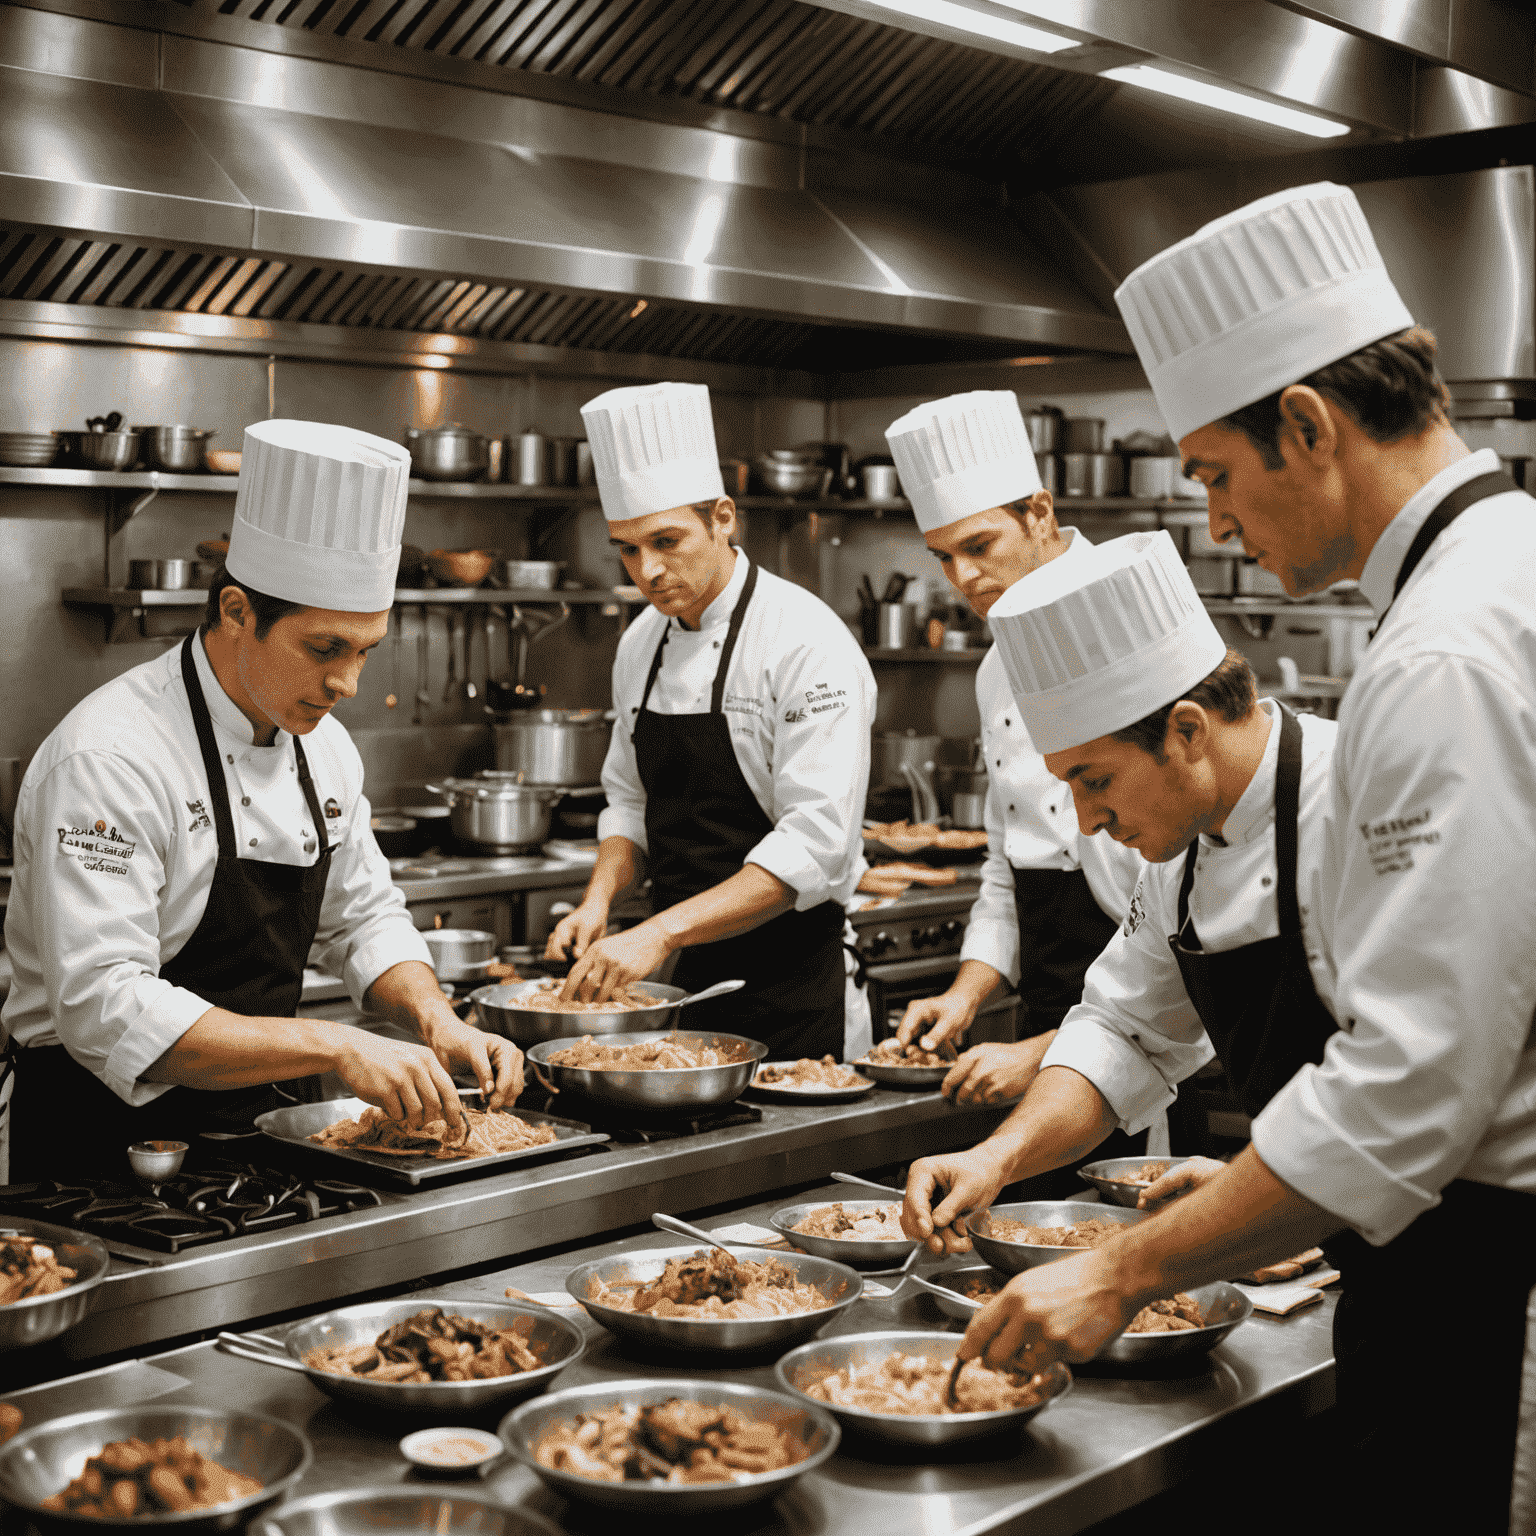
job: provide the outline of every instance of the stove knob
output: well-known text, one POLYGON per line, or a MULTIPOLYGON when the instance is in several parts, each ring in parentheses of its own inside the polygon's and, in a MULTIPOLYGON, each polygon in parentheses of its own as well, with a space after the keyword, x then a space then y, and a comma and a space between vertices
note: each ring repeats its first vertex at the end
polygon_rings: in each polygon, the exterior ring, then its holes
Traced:
POLYGON ((876 957, 885 953, 896 947, 896 940, 887 932, 882 930, 875 933, 868 945, 867 952, 870 957, 876 957))
POLYGON ((966 925, 962 920, 953 919, 943 924, 942 935, 947 940, 953 940, 963 935, 966 925))

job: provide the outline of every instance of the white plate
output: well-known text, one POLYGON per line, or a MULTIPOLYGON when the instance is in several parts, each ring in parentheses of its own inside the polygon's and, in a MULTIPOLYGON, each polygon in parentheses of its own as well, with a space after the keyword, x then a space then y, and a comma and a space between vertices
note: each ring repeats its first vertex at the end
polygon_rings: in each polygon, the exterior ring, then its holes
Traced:
MULTIPOLYGON (((755 1076, 749 1087, 753 1091, 774 1098, 787 1101, 818 1102, 832 1102, 857 1098, 872 1090, 876 1085, 872 1080, 864 1078, 859 1085, 838 1088, 809 1087, 786 1084, 770 1084, 760 1083, 755 1076)), ((760 1067, 773 1066, 793 1066, 793 1062, 763 1062, 760 1067)))
POLYGON ((499 1456, 504 1449, 499 1437, 483 1430, 469 1427, 434 1427, 416 1431, 403 1437, 399 1443, 400 1452, 415 1466, 431 1473, 451 1475, 471 1475, 480 1467, 499 1456), (460 1443, 467 1453, 470 1445, 479 1446, 479 1454, 455 1460, 434 1459, 431 1453, 433 1446, 444 1442, 460 1443))

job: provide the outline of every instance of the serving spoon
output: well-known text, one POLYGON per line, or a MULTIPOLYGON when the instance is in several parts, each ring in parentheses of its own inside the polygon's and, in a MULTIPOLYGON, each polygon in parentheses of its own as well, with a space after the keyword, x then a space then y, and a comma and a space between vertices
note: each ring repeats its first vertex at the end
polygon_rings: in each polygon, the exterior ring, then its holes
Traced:
POLYGON ((830 1176, 835 1181, 868 1188, 884 1194, 894 1196, 898 1199, 904 1199, 904 1191, 844 1172, 833 1171, 830 1176))

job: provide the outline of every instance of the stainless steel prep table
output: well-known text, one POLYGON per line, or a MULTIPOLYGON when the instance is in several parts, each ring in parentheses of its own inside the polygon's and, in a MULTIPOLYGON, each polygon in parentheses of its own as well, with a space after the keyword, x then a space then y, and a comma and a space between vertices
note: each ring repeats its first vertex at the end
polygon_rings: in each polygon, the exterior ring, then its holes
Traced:
MULTIPOLYGON (((1284 1320, 1257 1316, 1236 1330, 1196 1373, 1164 1380, 1080 1369, 1071 1394, 1049 1408, 997 1458, 924 1462, 908 1450, 879 1461, 841 1452, 776 1501, 733 1516, 753 1536, 913 1530, 932 1536, 1027 1531, 1033 1536, 1078 1531, 1172 1486, 1213 1455, 1266 1455, 1260 1433, 1291 1425, 1333 1403, 1332 1296, 1284 1320)), ((349 1487, 393 1483, 412 1475, 396 1447, 405 1425, 348 1416, 317 1389, 289 1373, 248 1363, 201 1344, 100 1373, 90 1373, 8 1397, 34 1422, 79 1409, 145 1400, 233 1405, 272 1414, 306 1429, 317 1459, 295 1496, 349 1487)), ((590 1343, 585 1358, 555 1380, 559 1387, 633 1376, 747 1380, 772 1385, 771 1362, 725 1371, 707 1371, 685 1358, 663 1364, 626 1357, 607 1332, 583 1317, 590 1343)), ((639 1247, 672 1247, 679 1240, 659 1233, 433 1289, 432 1295, 463 1299, 500 1299, 509 1284, 531 1292, 562 1289, 564 1276, 577 1262, 639 1247)), ((505 1462, 485 1482, 498 1497, 535 1508, 572 1533, 611 1530, 614 1514, 566 1504, 520 1467, 505 1462)), ((897 1327, 941 1328, 948 1322, 929 1299, 909 1287, 894 1299, 861 1301, 828 1330, 829 1334, 897 1327)), ((744 1219, 761 1225, 782 1202, 774 1200, 707 1221, 710 1229, 744 1219)), ((842 1198, 847 1186, 831 1186, 807 1198, 842 1198)))

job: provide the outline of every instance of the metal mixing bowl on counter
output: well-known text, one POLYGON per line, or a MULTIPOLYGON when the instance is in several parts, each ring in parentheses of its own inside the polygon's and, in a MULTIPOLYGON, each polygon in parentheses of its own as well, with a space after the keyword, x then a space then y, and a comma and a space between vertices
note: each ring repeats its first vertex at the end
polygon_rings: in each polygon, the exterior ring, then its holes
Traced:
POLYGON ((833 1304, 819 1310, 762 1318, 696 1318, 638 1313, 594 1302, 587 1293, 596 1280, 609 1285, 628 1280, 650 1283, 661 1275, 668 1261, 700 1253, 701 1244, 684 1247, 642 1250, 587 1262, 572 1270, 565 1280, 566 1291, 598 1322, 620 1337, 647 1348, 662 1348, 692 1353, 729 1355, 788 1348, 814 1335, 861 1297, 863 1279, 845 1265, 811 1255, 732 1246, 729 1251, 736 1258, 757 1263, 780 1263, 794 1271, 797 1280, 820 1291, 833 1304))
POLYGON ((1057 1201, 1039 1201, 995 1206, 968 1219, 967 1225, 975 1251, 993 1267, 1011 1274, 1088 1251, 1086 1247, 1061 1247, 1028 1244, 1000 1239, 989 1233, 990 1218, 1014 1220, 1031 1226, 1069 1227, 1083 1221, 1096 1220, 1110 1224, 1133 1225, 1147 1218, 1149 1213, 1122 1207, 1091 1202, 1057 1201))
POLYGON ((824 1199, 780 1209, 770 1217, 770 1224, 791 1242, 813 1254, 842 1263, 880 1263, 901 1264, 919 1244, 908 1238, 874 1239, 844 1239, 819 1236, 795 1230, 799 1223, 816 1212, 836 1203, 855 1215, 902 1203, 898 1200, 840 1200, 824 1199))
POLYGON ((250 1536, 380 1536, 384 1533, 430 1533, 434 1536, 559 1536, 558 1528, 539 1514, 502 1503, 489 1494, 458 1489, 441 1490, 407 1485, 348 1489, 295 1500, 260 1517, 250 1528, 250 1536))
POLYGON ((313 1458, 309 1442, 298 1429, 267 1415, 197 1406, 143 1405, 137 1407, 96 1409, 51 1420, 24 1429, 0 1449, 0 1499, 26 1512, 39 1530, 93 1530, 101 1527, 171 1529, 181 1535, 242 1529, 258 1510, 276 1502, 307 1472, 313 1458), (85 1462, 109 1443, 135 1438, 151 1440, 184 1436, 195 1450, 229 1470, 255 1478, 263 1485, 259 1492, 211 1508, 114 1518, 53 1515, 41 1508, 43 1501, 63 1491, 83 1470, 85 1462))
POLYGON ((1108 1201, 1120 1206, 1136 1209, 1139 1196, 1148 1185, 1122 1182, 1124 1175, 1138 1172, 1150 1163, 1161 1163, 1169 1170, 1191 1160, 1188 1158, 1134 1156, 1106 1159, 1084 1165, 1078 1171, 1078 1175, 1095 1188, 1108 1201))
POLYGON ((559 1495, 572 1500, 632 1511, 658 1520, 683 1519, 769 1499, 824 1462, 835 1452, 842 1436, 836 1421, 823 1405, 811 1403, 799 1395, 725 1382, 672 1379, 633 1379, 568 1388, 521 1407, 504 1418, 498 1430, 510 1452, 559 1495), (622 1407, 658 1406, 674 1398, 734 1409, 750 1420, 766 1420, 798 1438, 807 1451, 805 1459, 775 1472, 742 1475, 730 1483, 678 1483, 632 1480, 608 1482, 548 1467, 536 1460, 535 1447, 546 1432, 581 1415, 622 1407))
POLYGON ((530 980, 480 987, 470 994, 479 1011, 481 1027, 524 1048, 548 1041, 566 1041, 576 1026, 585 1034, 603 1035, 672 1029, 680 1017, 679 1002, 688 995, 684 989, 660 983, 642 982, 632 984, 631 989, 656 998, 654 1007, 588 1012, 548 1011, 516 1006, 516 999, 524 998, 551 985, 549 980, 530 980))
POLYGON ((0 1306, 0 1352, 45 1343, 83 1320, 96 1299, 96 1289, 106 1275, 110 1260, 105 1244, 90 1234, 23 1217, 0 1217, 0 1241, 14 1236, 48 1247, 62 1266, 76 1271, 76 1279, 59 1292, 26 1298, 0 1306))
POLYGON ((497 936, 489 931, 466 929, 430 929, 421 931, 421 936, 429 951, 434 972, 440 981, 458 984, 484 981, 487 966, 495 962, 497 951, 497 936))
MULTIPOLYGON (((729 1049, 734 1059, 715 1066, 604 1071, 552 1064, 549 1058, 560 1050, 580 1044, 580 1035, 546 1040, 532 1046, 525 1055, 558 1091, 575 1093, 617 1108, 654 1113, 680 1112, 733 1102, 749 1084, 759 1062, 768 1056, 767 1044, 727 1033, 651 1030, 627 1034, 624 1045, 654 1042, 669 1038, 702 1046, 719 1045, 729 1049)), ((566 1014, 567 1027, 585 1028, 586 1015, 566 1014)))
POLYGON ((990 1411, 925 1415, 888 1413, 824 1403, 808 1394, 809 1387, 846 1366, 877 1364, 896 1353, 952 1363, 961 1340, 961 1335, 893 1330, 815 1340, 785 1355, 775 1366, 775 1376, 788 1392, 833 1414, 846 1429, 889 1444, 933 1449, 945 1447, 1023 1426, 1071 1388, 1071 1370, 1060 1364, 1049 1367, 1050 1383, 1039 1401, 1029 1405, 990 1411))

